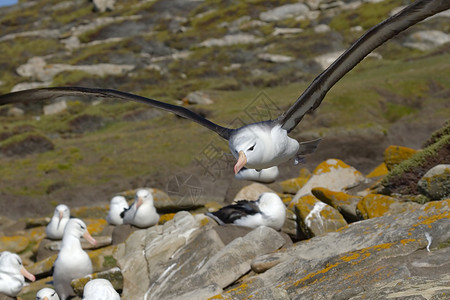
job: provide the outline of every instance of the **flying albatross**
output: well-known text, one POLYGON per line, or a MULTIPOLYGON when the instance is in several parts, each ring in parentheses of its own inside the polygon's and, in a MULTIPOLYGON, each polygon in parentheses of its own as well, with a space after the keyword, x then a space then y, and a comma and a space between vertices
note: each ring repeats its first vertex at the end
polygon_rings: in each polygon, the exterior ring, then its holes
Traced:
POLYGON ((229 141, 229 147, 233 155, 237 160, 234 169, 235 175, 244 167, 259 170, 269 168, 290 160, 298 163, 300 155, 313 152, 320 140, 316 140, 305 142, 299 142, 289 137, 288 133, 292 131, 302 119, 305 114, 314 110, 318 107, 329 90, 348 72, 353 68, 367 55, 376 48, 402 31, 422 20, 439 12, 450 8, 450 0, 418 0, 394 15, 370 29, 346 50, 343 54, 318 76, 313 81, 288 110, 275 119, 250 124, 239 128, 233 129, 220 126, 181 106, 177 106, 121 91, 108 89, 77 87, 56 87, 32 89, 6 94, 0 96, 0 105, 11 103, 45 100, 62 96, 92 96, 137 101, 168 111, 191 120, 215 132, 223 138, 229 141))

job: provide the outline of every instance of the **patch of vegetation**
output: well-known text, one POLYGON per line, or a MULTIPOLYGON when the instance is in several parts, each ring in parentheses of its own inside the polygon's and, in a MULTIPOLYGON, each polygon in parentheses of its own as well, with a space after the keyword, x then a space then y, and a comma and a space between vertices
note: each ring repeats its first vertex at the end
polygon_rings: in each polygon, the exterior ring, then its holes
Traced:
POLYGON ((429 146, 437 142, 445 136, 448 135, 450 135, 450 120, 447 120, 445 124, 444 124, 442 128, 434 132, 429 139, 425 142, 423 146, 424 148, 429 146))
POLYGON ((391 193, 410 194, 418 194, 417 183, 429 169, 439 164, 450 164, 450 135, 445 135, 440 140, 412 156, 411 158, 402 162, 392 169, 387 176, 383 179, 382 184, 384 188, 384 193, 391 194, 391 193))
POLYGON ((389 16, 389 12, 398 7, 404 4, 402 0, 387 0, 382 2, 374 3, 364 3, 354 10, 345 11, 337 15, 332 20, 329 25, 333 29, 340 32, 349 30, 351 27, 358 26, 362 26, 364 30, 366 30, 375 25, 389 16))
POLYGON ((419 111, 416 109, 408 106, 392 103, 387 103, 387 106, 385 114, 386 119, 390 122, 394 122, 398 120, 403 117, 416 112, 419 111))
POLYGON ((65 71, 61 72, 54 76, 52 83, 53 86, 75 86, 80 85, 79 83, 87 78, 91 77, 95 77, 95 76, 86 72, 77 70, 72 70, 74 71, 65 71))
POLYGON ((55 149, 55 147, 53 143, 50 139, 43 135, 35 132, 27 132, 21 134, 15 135, 3 141, 0 145, 0 151, 3 155, 10 156, 21 156, 34 153, 40 153, 55 149))
POLYGON ((64 11, 59 10, 54 12, 54 13, 52 17, 55 22, 62 24, 67 24, 73 22, 78 22, 82 19, 88 16, 92 17, 93 18, 98 17, 94 14, 93 9, 94 8, 90 5, 86 5, 86 3, 82 2, 81 3, 83 4, 77 7, 71 7, 64 11))

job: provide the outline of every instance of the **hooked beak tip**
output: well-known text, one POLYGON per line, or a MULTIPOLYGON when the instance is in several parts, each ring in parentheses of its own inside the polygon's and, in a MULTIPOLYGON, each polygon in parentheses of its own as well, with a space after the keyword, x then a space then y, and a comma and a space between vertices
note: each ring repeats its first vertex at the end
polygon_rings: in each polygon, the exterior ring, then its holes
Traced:
POLYGON ((234 171, 235 175, 244 167, 247 162, 247 158, 244 152, 241 150, 240 152, 239 150, 239 155, 238 160, 234 167, 234 171))

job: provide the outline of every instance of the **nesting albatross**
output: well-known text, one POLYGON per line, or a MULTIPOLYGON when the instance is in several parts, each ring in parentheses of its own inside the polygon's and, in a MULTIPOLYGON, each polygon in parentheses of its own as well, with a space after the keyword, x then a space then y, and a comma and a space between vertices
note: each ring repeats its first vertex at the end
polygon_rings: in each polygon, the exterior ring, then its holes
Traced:
POLYGON ((305 114, 314 110, 319 106, 327 93, 344 75, 352 69, 367 55, 376 48, 402 31, 422 20, 439 12, 450 8, 450 0, 418 0, 401 11, 370 29, 344 52, 339 58, 317 77, 313 81, 288 110, 275 119, 250 124, 236 129, 232 129, 220 126, 181 106, 177 106, 132 94, 110 89, 75 87, 63 87, 43 88, 27 90, 6 94, 0 96, 0 105, 9 103, 45 100, 62 96, 93 96, 138 101, 168 111, 191 120, 215 132, 223 138, 229 141, 229 147, 233 155, 237 160, 234 169, 235 175, 244 167, 259 170, 276 166, 284 162, 291 160, 298 162, 301 155, 313 152, 320 141, 299 142, 289 137, 288 133, 292 131, 302 119, 305 114))

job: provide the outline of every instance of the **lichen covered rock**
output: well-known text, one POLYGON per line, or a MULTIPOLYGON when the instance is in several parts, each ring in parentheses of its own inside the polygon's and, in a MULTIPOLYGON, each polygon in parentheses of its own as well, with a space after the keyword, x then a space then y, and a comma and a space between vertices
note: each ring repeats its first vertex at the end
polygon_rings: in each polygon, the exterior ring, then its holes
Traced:
POLYGON ((297 235, 299 239, 303 238, 308 238, 321 235, 325 233, 335 231, 347 225, 347 223, 341 214, 334 208, 320 201, 311 195, 307 195, 300 198, 294 206, 297 219, 297 235))
POLYGON ((390 145, 385 151, 384 154, 384 161, 388 170, 391 170, 396 166, 402 162, 408 159, 418 151, 408 147, 390 145))
POLYGON ((442 199, 450 197, 450 164, 442 164, 436 166, 431 169, 419 180, 418 185, 419 190, 424 194, 431 199, 436 200, 442 199))

